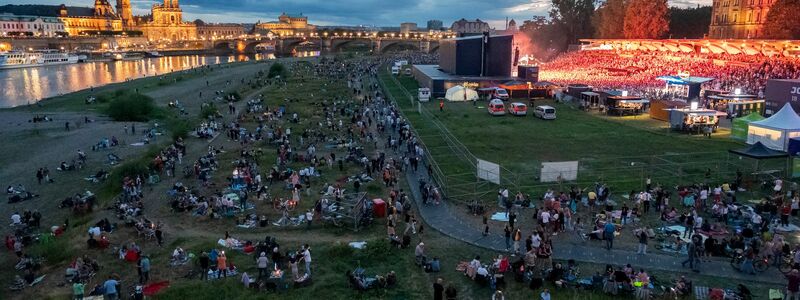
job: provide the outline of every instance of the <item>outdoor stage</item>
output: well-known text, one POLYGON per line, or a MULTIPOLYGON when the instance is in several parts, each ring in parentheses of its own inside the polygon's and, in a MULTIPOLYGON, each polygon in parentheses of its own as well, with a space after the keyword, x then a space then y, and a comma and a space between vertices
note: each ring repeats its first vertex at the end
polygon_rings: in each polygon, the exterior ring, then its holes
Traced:
POLYGON ((518 78, 510 76, 483 77, 479 76, 464 76, 448 74, 441 70, 438 65, 412 65, 412 73, 414 77, 418 82, 421 87, 429 88, 433 97, 444 97, 447 90, 452 87, 458 85, 474 89, 486 87, 497 86, 506 82, 517 80, 518 78))

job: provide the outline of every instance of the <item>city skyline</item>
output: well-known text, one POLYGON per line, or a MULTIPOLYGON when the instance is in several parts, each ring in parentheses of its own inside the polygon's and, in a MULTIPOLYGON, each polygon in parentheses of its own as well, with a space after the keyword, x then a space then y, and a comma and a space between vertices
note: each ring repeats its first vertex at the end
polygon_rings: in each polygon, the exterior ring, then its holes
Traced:
MULTIPOLYGON (((265 0, 236 0, 237 5, 231 5, 232 1, 212 0, 182 0, 181 5, 186 20, 202 19, 207 22, 254 23, 258 21, 264 22, 275 20, 282 12, 293 13, 302 13, 310 18, 310 22, 320 25, 398 26, 402 22, 415 22, 423 28, 427 20, 435 19, 443 21, 445 27, 449 27, 451 23, 461 18, 472 19, 478 18, 487 22, 494 28, 503 28, 506 17, 515 19, 519 22, 535 16, 546 16, 550 8, 550 0, 501 0, 489 2, 480 0, 439 1, 429 0, 405 0, 386 2, 378 0, 353 0, 331 1, 303 0, 297 1, 265 0)), ((32 0, 22 3, 17 0, 0 0, 0 5, 13 4, 40 4, 78 6, 91 7, 94 1, 89 0, 32 0)), ((154 0, 132 0, 131 5, 135 15, 148 14, 152 5, 159 2, 154 0)), ((701 5, 711 5, 711 0, 670 0, 670 5, 682 7, 701 5)))

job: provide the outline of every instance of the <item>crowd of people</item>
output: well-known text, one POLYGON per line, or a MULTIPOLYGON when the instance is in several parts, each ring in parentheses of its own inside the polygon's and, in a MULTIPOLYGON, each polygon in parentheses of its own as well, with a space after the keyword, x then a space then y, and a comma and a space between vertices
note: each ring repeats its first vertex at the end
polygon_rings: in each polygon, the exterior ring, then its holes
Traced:
POLYGON ((738 88, 745 93, 764 96, 767 79, 777 79, 796 78, 800 76, 800 62, 797 58, 747 55, 667 53, 660 52, 597 50, 595 51, 578 51, 564 54, 541 66, 540 79, 564 85, 573 84, 586 84, 599 89, 617 89, 631 91, 634 95, 645 96, 649 98, 668 98, 673 95, 663 91, 664 81, 658 80, 658 76, 674 76, 685 72, 692 76, 709 77, 715 80, 703 86, 708 89, 732 91, 738 88))

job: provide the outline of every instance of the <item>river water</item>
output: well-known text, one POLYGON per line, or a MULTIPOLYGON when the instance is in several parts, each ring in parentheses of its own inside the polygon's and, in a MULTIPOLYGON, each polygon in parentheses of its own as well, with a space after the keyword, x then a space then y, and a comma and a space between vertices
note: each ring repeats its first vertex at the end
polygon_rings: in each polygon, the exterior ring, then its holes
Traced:
MULTIPOLYGON (((26 105, 43 99, 92 87, 97 87, 112 83, 122 82, 127 80, 151 76, 203 66, 241 61, 274 59, 276 55, 270 54, 255 54, 257 55, 217 56, 190 55, 184 56, 169 56, 128 61, 94 62, 14 69, 0 70, 0 108, 26 105)), ((319 51, 302 51, 295 56, 314 56, 319 55, 319 51)))

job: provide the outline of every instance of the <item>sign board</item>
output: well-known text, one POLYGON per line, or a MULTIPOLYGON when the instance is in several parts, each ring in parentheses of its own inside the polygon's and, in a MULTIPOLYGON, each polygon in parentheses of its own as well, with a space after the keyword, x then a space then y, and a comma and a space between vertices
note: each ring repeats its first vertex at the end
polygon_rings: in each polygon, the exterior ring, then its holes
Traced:
POLYGON ((565 161, 563 162, 554 162, 542 163, 540 182, 546 182, 571 181, 577 179, 578 171, 578 161, 565 161))
POLYGON ((766 102, 767 110, 771 113, 779 111, 783 107, 785 103, 791 103, 792 107, 795 111, 800 111, 800 80, 796 79, 771 79, 767 81, 766 90, 766 102))
POLYGON ((477 162, 477 176, 478 178, 500 185, 500 169, 499 165, 494 163, 478 159, 477 162))

